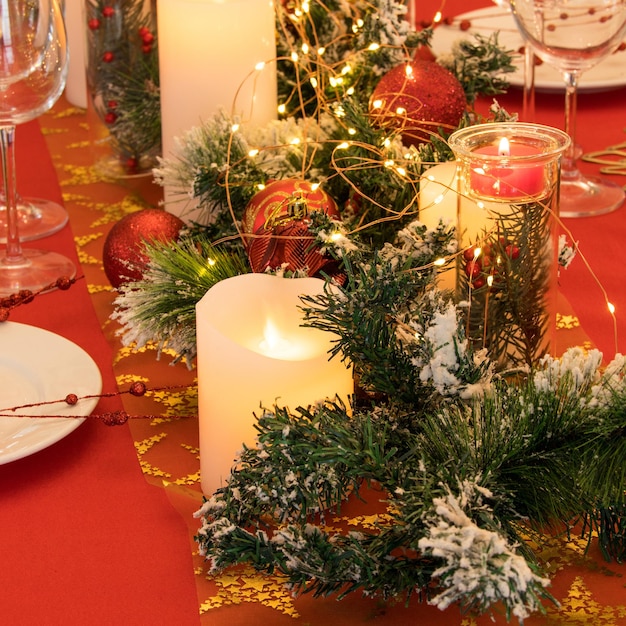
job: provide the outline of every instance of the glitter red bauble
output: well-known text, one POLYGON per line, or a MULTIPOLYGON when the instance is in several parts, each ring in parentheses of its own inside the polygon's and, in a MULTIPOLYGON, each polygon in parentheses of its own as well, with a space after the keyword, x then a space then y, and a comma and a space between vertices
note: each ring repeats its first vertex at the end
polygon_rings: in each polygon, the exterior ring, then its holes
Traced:
POLYGON ((410 145, 428 142, 442 128, 450 133, 458 127, 466 107, 466 98, 462 86, 454 75, 434 61, 417 59, 396 67, 384 75, 375 88, 369 100, 369 113, 373 124, 382 128, 389 128, 400 131, 405 144, 410 145))
POLYGON ((322 255, 314 244, 314 237, 308 228, 309 221, 307 217, 311 212, 321 211, 339 220, 339 211, 335 202, 326 192, 306 181, 300 180, 286 179, 271 182, 251 199, 246 207, 242 221, 242 229, 245 234, 254 236, 246 238, 248 256, 253 272, 262 272, 269 268, 274 269, 283 266, 290 271, 307 269, 309 275, 313 276, 331 266, 331 259, 322 255))
POLYGON ((270 182, 260 191, 253 196, 246 207, 242 220, 242 228, 244 233, 255 233, 268 224, 273 219, 287 216, 292 202, 300 198, 305 201, 308 211, 322 211, 333 217, 339 218, 339 211, 335 202, 324 190, 307 181, 296 179, 284 179, 270 182))
POLYGON ((176 240, 184 224, 180 218, 164 210, 158 209, 145 209, 127 215, 114 225, 105 241, 103 251, 103 261, 105 274, 113 287, 117 289, 124 283, 141 280, 147 261, 144 251, 144 242, 158 240, 166 242, 176 240))

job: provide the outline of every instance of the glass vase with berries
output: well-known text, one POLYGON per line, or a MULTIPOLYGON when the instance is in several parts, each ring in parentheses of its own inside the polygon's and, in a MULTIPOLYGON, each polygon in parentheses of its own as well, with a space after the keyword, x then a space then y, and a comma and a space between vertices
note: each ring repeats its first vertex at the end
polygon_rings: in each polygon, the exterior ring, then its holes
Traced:
POLYGON ((97 151, 96 164, 101 173, 115 178, 142 175, 150 172, 161 150, 161 128, 156 13, 156 0, 86 0, 85 17, 87 21, 87 85, 89 93, 90 124, 100 127, 94 142, 97 151))

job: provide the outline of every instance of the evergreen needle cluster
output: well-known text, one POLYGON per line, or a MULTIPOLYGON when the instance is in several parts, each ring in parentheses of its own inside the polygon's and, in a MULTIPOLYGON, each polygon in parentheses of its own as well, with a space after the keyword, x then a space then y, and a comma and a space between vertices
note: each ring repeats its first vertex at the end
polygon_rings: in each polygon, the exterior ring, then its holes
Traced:
MULTIPOLYGON (((418 147, 405 147, 399 134, 373 127, 367 103, 377 79, 427 45, 432 31, 412 32, 405 18, 406 3, 395 0, 309 1, 305 20, 294 19, 292 3, 277 3, 279 94, 286 116, 261 128, 248 128, 220 113, 182 138, 177 156, 161 160, 156 179, 204 210, 196 225, 177 243, 146 243, 149 265, 141 280, 123 287, 115 305, 125 343, 153 341, 190 360, 195 352, 195 304, 219 280, 249 271, 244 244, 236 235, 247 204, 261 186, 274 179, 301 179, 322 184, 341 209, 341 221, 317 212, 309 218, 317 249, 337 261, 337 288, 303 302, 307 324, 335 334, 333 357, 350 361, 360 388, 350 408, 334 401, 310 407, 267 407, 257 419, 257 445, 244 448, 226 486, 205 502, 197 516, 203 520, 196 540, 215 570, 245 561, 264 571, 282 573, 295 589, 319 594, 361 592, 371 595, 417 597, 444 608, 455 602, 468 611, 487 612, 499 602, 508 616, 522 621, 550 597, 533 549, 538 527, 566 531, 578 517, 605 534, 600 539, 607 555, 623 558, 626 463, 626 364, 620 355, 603 370, 599 353, 572 349, 559 360, 541 356, 545 327, 530 315, 545 292, 541 235, 524 229, 536 218, 522 219, 504 235, 532 255, 529 275, 515 273, 516 287, 507 291, 506 323, 517 327, 504 336, 496 325, 484 348, 476 343, 464 309, 435 286, 436 269, 456 256, 458 234, 446 223, 429 230, 416 219, 420 178, 428 165, 453 158, 444 135, 418 147), (345 532, 327 522, 350 494, 357 495, 369 484, 388 505, 375 528, 345 532), (530 365, 515 381, 498 374, 498 359, 513 345, 530 365)), ((469 111, 460 125, 482 122, 470 108, 476 97, 505 89, 502 74, 511 70, 511 56, 492 39, 457 45, 445 61, 465 88, 469 111)), ((488 121, 511 118, 495 103, 488 121)))
POLYGON ((397 246, 367 259, 351 251, 360 261, 344 263, 347 279, 344 287, 308 301, 308 323, 337 335, 336 358, 349 357, 367 393, 351 410, 332 402, 292 410, 267 406, 257 420, 257 446, 244 447, 226 486, 217 491, 197 513, 203 522, 196 539, 214 571, 245 561, 263 571, 281 573, 297 591, 319 594, 363 592, 369 595, 416 597, 445 608, 454 603, 471 612, 489 612, 496 603, 504 605, 507 617, 523 621, 550 596, 533 548, 540 529, 567 532, 575 521, 607 506, 624 506, 626 397, 626 361, 620 355, 604 370, 600 370, 601 354, 572 348, 560 360, 545 356, 525 378, 511 382, 497 376, 485 355, 474 353, 464 340, 461 313, 430 287, 431 268, 424 253, 430 236, 420 225, 409 226, 414 246, 397 246), (374 529, 343 531, 330 522, 351 492, 360 493, 366 484, 378 489, 374 497, 387 499, 387 512, 374 529))

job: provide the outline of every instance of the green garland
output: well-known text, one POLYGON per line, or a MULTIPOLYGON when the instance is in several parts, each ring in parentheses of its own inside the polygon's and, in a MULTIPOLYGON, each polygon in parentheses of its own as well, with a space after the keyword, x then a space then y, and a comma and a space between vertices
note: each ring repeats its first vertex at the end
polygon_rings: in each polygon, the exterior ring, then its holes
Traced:
MULTIPOLYGON (((384 134, 370 124, 366 103, 377 78, 427 43, 432 32, 412 33, 404 20, 405 4, 392 0, 312 2, 303 26, 288 16, 298 2, 278 3, 279 52, 286 59, 306 41, 326 50, 323 61, 313 55, 301 64, 280 61, 279 86, 287 117, 262 128, 232 130, 232 121, 222 114, 188 133, 176 158, 161 160, 157 181, 194 198, 204 211, 201 220, 178 245, 146 244, 149 266, 143 280, 123 287, 115 303, 124 343, 155 341, 190 360, 195 352, 195 303, 216 280, 249 270, 236 226, 258 186, 277 178, 304 178, 321 183, 343 210, 341 223, 315 213, 310 226, 321 252, 335 257, 343 273, 343 287, 306 302, 307 324, 336 334, 334 357, 350 359, 361 388, 351 412, 336 403, 291 412, 271 406, 258 418, 256 447, 245 447, 226 487, 214 494, 196 515, 203 520, 196 540, 214 570, 245 561, 264 571, 283 573, 296 590, 318 594, 362 592, 370 595, 415 597, 445 608, 454 603, 471 612, 489 612, 496 603, 503 604, 507 617, 522 621, 550 598, 533 546, 543 529, 569 530, 578 518, 601 532, 601 544, 606 555, 622 559, 626 476, 626 364, 620 355, 604 370, 600 370, 601 354, 572 349, 559 360, 532 355, 530 369, 513 381, 501 377, 486 350, 475 350, 465 332, 464 310, 434 287, 435 265, 457 253, 455 232, 443 224, 430 231, 414 219, 420 176, 428 165, 453 158, 444 135, 416 149, 403 146, 398 135, 384 134), (368 483, 383 491, 389 506, 377 529, 367 532, 342 532, 325 525, 326 511, 339 511, 346 497, 368 483), (348 59, 353 70, 340 85, 329 79, 348 59), (386 44, 370 55, 365 44, 374 39, 386 44), (309 79, 313 73, 320 79, 316 90, 309 79)), ((460 126, 483 121, 470 111, 476 97, 505 89, 497 75, 510 70, 510 55, 498 49, 497 38, 458 46, 445 63, 456 73, 465 89, 469 109, 460 126)), ((490 120, 511 118, 494 104, 490 120)))
POLYGON ((406 229, 414 245, 390 247, 365 259, 360 251, 345 252, 346 287, 305 301, 309 324, 338 335, 337 356, 349 356, 370 399, 357 403, 351 416, 342 405, 332 404, 293 411, 269 406, 258 419, 256 447, 245 447, 227 485, 207 500, 197 515, 203 519, 197 540, 213 571, 245 561, 266 572, 281 572, 297 591, 319 594, 363 592, 369 595, 423 597, 443 609, 454 603, 474 612, 487 612, 500 601, 508 615, 521 621, 542 607, 541 600, 550 596, 533 547, 545 529, 566 532, 578 518, 625 506, 624 486, 626 482, 626 360, 619 356, 602 372, 600 353, 571 349, 560 359, 545 357, 527 377, 510 382, 498 376, 483 353, 474 353, 464 338, 461 313, 444 295, 430 287, 430 263, 440 251, 430 247, 432 234, 419 225, 406 229), (387 500, 388 520, 369 532, 345 532, 326 526, 324 510, 337 514, 347 496, 369 482, 379 486, 387 500))

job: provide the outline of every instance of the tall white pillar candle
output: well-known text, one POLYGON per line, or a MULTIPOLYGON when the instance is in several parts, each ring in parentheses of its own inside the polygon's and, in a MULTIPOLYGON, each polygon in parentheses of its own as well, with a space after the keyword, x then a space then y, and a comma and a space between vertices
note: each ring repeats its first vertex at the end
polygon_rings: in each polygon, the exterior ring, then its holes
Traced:
MULTIPOLYGON (((162 125, 163 156, 170 159, 175 153, 175 140, 191 128, 196 127, 222 109, 245 124, 263 125, 277 117, 277 95, 275 27, 274 4, 269 0, 158 0, 157 8, 162 125)), ((186 219, 192 219, 194 215, 188 215, 190 200, 177 198, 165 189, 166 209, 186 219)))
POLYGON ((87 108, 86 63, 85 53, 86 41, 86 28, 84 6, 84 0, 64 0, 64 14, 69 50, 69 66, 65 90, 65 94, 69 103, 78 107, 87 108))
POLYGON ((314 278, 288 279, 265 274, 254 273, 223 280, 209 290, 196 307, 201 482, 203 491, 208 497, 224 485, 243 443, 252 447, 255 437, 255 414, 260 415, 261 407, 272 409, 276 405, 294 410, 338 395, 347 405, 353 390, 352 369, 338 357, 329 360, 329 353, 334 335, 317 329, 302 327, 301 295, 315 295, 323 292, 324 281, 314 278))
POLYGON ((502 211, 501 207, 459 196, 457 192, 458 188, 457 166, 456 161, 450 161, 432 167, 425 172, 421 180, 419 198, 419 220, 429 228, 435 228, 442 218, 444 222, 454 225, 460 232, 459 240, 462 247, 466 247, 475 243, 485 229, 489 227, 490 221, 496 210, 502 211))

